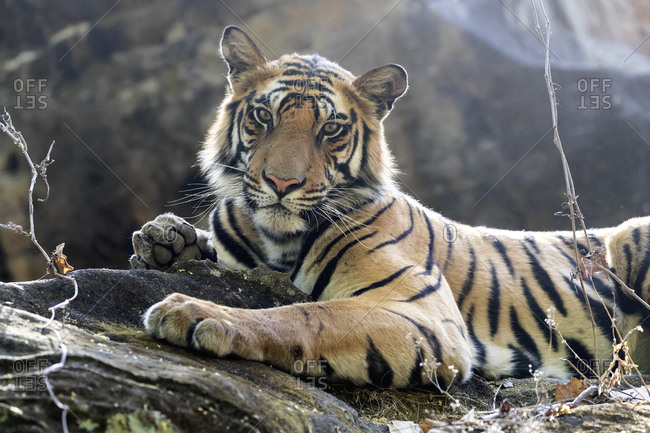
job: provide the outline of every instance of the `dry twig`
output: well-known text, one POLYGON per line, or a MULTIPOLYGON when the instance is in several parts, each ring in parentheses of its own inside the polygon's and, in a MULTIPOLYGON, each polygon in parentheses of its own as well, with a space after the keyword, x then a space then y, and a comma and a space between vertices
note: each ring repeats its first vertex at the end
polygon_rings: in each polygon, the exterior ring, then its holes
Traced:
POLYGON ((58 345, 61 350, 61 357, 59 362, 47 367, 42 373, 46 386, 52 400, 62 411, 62 425, 64 433, 68 433, 67 418, 69 407, 61 402, 54 392, 52 385, 49 379, 49 374, 61 369, 65 366, 67 355, 67 349, 59 332, 50 326, 54 321, 57 310, 63 308, 78 296, 78 285, 76 280, 66 274, 74 269, 67 262, 66 257, 63 253, 64 244, 58 245, 52 254, 48 255, 36 238, 34 220, 33 190, 40 175, 47 189, 46 197, 38 201, 45 201, 49 196, 49 185, 46 174, 48 166, 54 162, 51 158, 54 141, 50 146, 46 156, 40 164, 34 164, 29 154, 28 147, 26 142, 20 131, 16 130, 9 114, 5 109, 4 114, 0 115, 0 130, 8 135, 20 149, 29 165, 32 174, 31 181, 28 191, 29 220, 30 226, 27 232, 21 225, 11 222, 4 224, 0 224, 0 227, 13 231, 29 238, 44 257, 47 263, 47 270, 58 278, 66 279, 72 283, 74 288, 73 296, 54 306, 50 307, 51 317, 41 328, 48 328, 57 335, 58 345))
MULTIPOLYGON (((556 87, 552 79, 550 60, 550 22, 544 6, 543 0, 538 0, 545 22, 544 33, 541 28, 534 0, 531 1, 536 30, 542 40, 545 56, 545 71, 544 75, 551 107, 554 143, 559 151, 561 157, 565 180, 567 203, 572 226, 572 230, 576 268, 575 275, 579 281, 581 291, 591 318, 595 357, 599 360, 596 339, 597 328, 594 317, 584 283, 584 278, 590 277, 593 287, 593 270, 603 271, 612 278, 634 298, 650 310, 650 306, 603 264, 605 263, 598 248, 594 250, 591 245, 584 220, 584 216, 580 210, 571 173, 566 156, 563 149, 558 129, 556 87), (578 230, 582 232, 588 250, 584 257, 581 256, 578 246, 577 235, 578 230)), ((627 352, 627 336, 623 338, 607 306, 599 293, 595 291, 612 323, 612 330, 614 334, 613 355, 614 359, 607 370, 601 374, 600 369, 600 363, 596 363, 596 375, 599 379, 599 392, 603 392, 605 385, 611 388, 612 383, 605 384, 606 375, 619 377, 612 371, 620 366, 621 362, 629 369, 634 369, 638 372, 633 361, 627 352), (624 361, 619 359, 617 350, 619 346, 625 348, 627 357, 624 361), (616 344, 616 336, 620 343, 616 344)), ((643 379, 639 372, 639 378, 643 379)))

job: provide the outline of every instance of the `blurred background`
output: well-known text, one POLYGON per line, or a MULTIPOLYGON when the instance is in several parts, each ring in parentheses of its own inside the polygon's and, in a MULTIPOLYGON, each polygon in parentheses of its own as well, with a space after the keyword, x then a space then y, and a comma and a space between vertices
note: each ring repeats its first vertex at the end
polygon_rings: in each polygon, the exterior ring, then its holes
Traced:
MULTIPOLYGON (((322 1, 226 0, 90 1, 80 0, 0 0, 0 101, 26 139, 34 162, 41 162, 52 140, 56 141, 48 174, 51 190, 48 202, 36 202, 36 235, 48 252, 63 241, 70 263, 76 267, 128 268, 131 232, 163 211, 172 211, 202 226, 200 203, 187 199, 188 191, 201 187, 194 158, 225 90, 227 69, 217 52, 223 27, 237 24, 252 36, 270 59, 288 52, 319 53, 358 75, 383 64, 400 63, 409 72, 410 88, 385 122, 387 136, 402 172, 399 176, 405 190, 445 216, 467 223, 520 230, 569 229, 569 218, 553 216, 562 209, 564 182, 559 154, 552 141, 550 108, 543 75, 543 48, 536 35, 529 0, 332 0, 322 1)), ((645 0, 545 0, 552 24, 551 59, 559 100, 559 129, 589 227, 614 225, 629 217, 650 214, 650 2, 645 0)), ((28 228, 27 193, 31 173, 18 148, 3 133, 0 137, 0 222, 12 221, 28 228)), ((28 240, 6 230, 0 230, 0 281, 35 279, 44 274, 45 262, 28 240)), ((42 197, 46 191, 39 182, 34 197, 42 197)))

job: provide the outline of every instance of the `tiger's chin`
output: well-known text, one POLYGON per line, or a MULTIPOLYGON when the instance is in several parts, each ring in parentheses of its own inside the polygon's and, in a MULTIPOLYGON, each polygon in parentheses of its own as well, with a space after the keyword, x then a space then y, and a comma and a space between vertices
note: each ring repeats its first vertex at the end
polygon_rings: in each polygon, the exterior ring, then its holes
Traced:
POLYGON ((267 237, 279 242, 298 237, 305 233, 309 228, 307 222, 299 215, 292 212, 280 204, 257 209, 253 215, 253 221, 256 227, 267 237))

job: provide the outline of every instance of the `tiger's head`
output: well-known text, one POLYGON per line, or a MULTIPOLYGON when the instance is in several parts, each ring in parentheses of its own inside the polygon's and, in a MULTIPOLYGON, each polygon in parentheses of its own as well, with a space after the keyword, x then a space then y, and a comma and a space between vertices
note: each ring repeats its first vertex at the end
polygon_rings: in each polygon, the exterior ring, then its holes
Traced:
POLYGON ((388 65, 372 70, 357 78, 336 64, 316 55, 286 55, 270 62, 247 34, 232 25, 224 30, 220 51, 229 67, 229 88, 199 156, 201 170, 215 190, 218 199, 232 199, 248 209, 254 224, 268 235, 282 239, 304 233, 320 218, 330 219, 365 202, 393 187, 393 160, 384 138, 382 122, 396 101, 407 90, 407 74, 400 65, 388 65))

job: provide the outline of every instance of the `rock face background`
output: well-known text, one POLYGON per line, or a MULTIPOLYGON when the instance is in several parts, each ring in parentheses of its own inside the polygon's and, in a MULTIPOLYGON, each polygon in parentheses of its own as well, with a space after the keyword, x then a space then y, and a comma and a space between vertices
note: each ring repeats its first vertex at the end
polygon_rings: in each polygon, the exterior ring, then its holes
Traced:
MULTIPOLYGON (((225 89, 227 69, 218 56, 218 40, 225 25, 234 24, 250 31, 270 59, 287 52, 318 52, 357 74, 386 63, 401 63, 410 74, 410 92, 400 100, 386 123, 387 134, 402 171, 405 188, 434 209, 463 222, 517 229, 567 229, 568 220, 553 216, 563 203, 563 180, 559 156, 552 143, 550 111, 542 73, 543 51, 535 36, 529 1, 368 0, 304 2, 296 0, 211 1, 103 2, 28 0, 0 0, 0 100, 28 141, 34 159, 40 161, 52 139, 57 141, 49 177, 52 190, 49 202, 36 204, 37 236, 48 249, 66 241, 66 252, 75 267, 127 267, 131 232, 162 211, 172 210, 183 216, 199 215, 204 208, 193 210, 192 203, 167 207, 185 196, 182 191, 201 187, 192 163, 225 89)), ((650 213, 650 3, 641 0, 613 3, 609 1, 545 1, 552 21, 553 78, 559 86, 560 131, 589 226, 612 225, 632 216, 650 213)), ((26 224, 26 192, 30 174, 18 150, 5 136, 0 136, 0 220, 26 224)), ((11 232, 0 231, 0 280, 20 280, 41 276, 44 264, 29 243, 11 232)))

